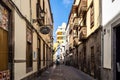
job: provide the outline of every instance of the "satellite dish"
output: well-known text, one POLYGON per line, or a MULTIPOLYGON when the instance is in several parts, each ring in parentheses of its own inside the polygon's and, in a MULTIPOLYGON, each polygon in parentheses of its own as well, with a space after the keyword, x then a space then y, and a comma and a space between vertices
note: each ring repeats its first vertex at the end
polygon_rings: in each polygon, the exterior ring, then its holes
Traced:
POLYGON ((41 33, 44 34, 48 34, 50 32, 50 28, 46 26, 45 27, 41 27, 40 30, 41 33))

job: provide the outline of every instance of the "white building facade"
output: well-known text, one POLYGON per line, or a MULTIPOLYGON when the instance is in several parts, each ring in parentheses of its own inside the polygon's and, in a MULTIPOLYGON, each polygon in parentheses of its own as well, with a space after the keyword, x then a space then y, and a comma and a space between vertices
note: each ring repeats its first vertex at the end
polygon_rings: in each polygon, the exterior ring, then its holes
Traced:
POLYGON ((102 36, 103 35, 102 39, 103 43, 102 41, 102 48, 103 46, 102 51, 103 54, 102 59, 103 60, 102 63, 103 67, 102 72, 102 80, 120 80, 120 76, 119 78, 120 72, 120 54, 117 53, 120 53, 119 47, 120 43, 119 41, 120 41, 119 35, 120 33, 120 4, 119 6, 120 0, 102 0, 102 20, 103 32, 102 36))
POLYGON ((64 59, 65 63, 67 62, 69 58, 68 59, 69 51, 69 43, 70 45, 69 40, 69 23, 66 27, 65 31, 66 33, 66 37, 65 50, 65 55, 64 59))
POLYGON ((58 28, 56 32, 57 38, 57 42, 59 45, 59 49, 61 50, 58 50, 57 54, 58 54, 62 62, 64 61, 65 50, 66 38, 66 34, 65 30, 66 26, 66 23, 62 23, 62 25, 60 26, 58 26, 58 28))

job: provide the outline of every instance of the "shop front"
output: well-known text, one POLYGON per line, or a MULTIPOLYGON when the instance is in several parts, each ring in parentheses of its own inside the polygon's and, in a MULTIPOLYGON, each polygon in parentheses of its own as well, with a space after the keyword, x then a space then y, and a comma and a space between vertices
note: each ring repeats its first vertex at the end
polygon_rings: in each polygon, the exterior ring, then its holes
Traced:
POLYGON ((10 18, 10 13, 6 6, 2 3, 0 3, 0 80, 10 80, 10 69, 9 65, 10 67, 9 63, 10 59, 9 61, 10 57, 9 57, 12 52, 10 54, 9 49, 9 43, 10 39, 9 35, 10 37, 9 33, 10 21, 9 22, 10 18))

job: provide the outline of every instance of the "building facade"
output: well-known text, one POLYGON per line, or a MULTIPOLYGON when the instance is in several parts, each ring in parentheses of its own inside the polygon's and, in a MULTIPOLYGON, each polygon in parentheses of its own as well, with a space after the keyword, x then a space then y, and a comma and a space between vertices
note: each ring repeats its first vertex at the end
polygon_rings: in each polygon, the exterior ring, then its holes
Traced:
POLYGON ((109 0, 111 1, 107 0, 105 1, 103 0, 102 3, 102 23, 103 29, 102 40, 103 38, 102 43, 103 43, 102 46, 103 46, 102 51, 102 56, 103 54, 102 59, 103 59, 102 64, 103 68, 102 66, 102 80, 119 80, 120 78, 120 59, 119 48, 120 42, 119 44, 120 37, 119 39, 120 25, 120 7, 119 9, 120 4, 119 6, 120 1, 118 0, 109 0))
MULTIPOLYGON (((76 59, 75 54, 76 54, 75 50, 76 50, 74 46, 74 42, 73 44, 74 41, 73 36, 74 38, 74 34, 76 34, 73 29, 74 23, 74 19, 76 16, 77 15, 76 12, 77 8, 76 10, 78 3, 79 5, 79 0, 74 1, 74 5, 73 3, 69 16, 67 25, 66 30, 66 34, 67 34, 66 38, 67 42, 66 49, 66 56, 65 54, 66 64, 69 65, 74 65, 77 60, 74 59, 76 59), (69 51, 68 52, 68 50, 69 50, 69 51)), ((76 64, 77 64, 77 63, 76 62, 76 64)))
POLYGON ((2 65, 4 66, 0 66, 0 79, 3 79, 4 72, 6 72, 6 75, 9 74, 11 80, 28 80, 33 78, 38 75, 45 69, 52 64, 52 47, 53 40, 52 42, 53 23, 53 19, 49 0, 34 0, 36 1, 30 0, 26 0, 24 3, 24 0, 4 0, 0 1, 0 41, 0 55, 1 59, 0 61, 0 65, 2 65), (41 27, 42 28, 46 26, 48 26, 50 30, 49 34, 43 35, 40 31, 41 27), (4 59, 5 63, 3 65, 3 59, 4 59), (40 14, 44 12, 44 15, 40 14), (3 46, 3 42, 4 43, 4 47, 2 47, 1 46, 3 46), (52 41, 47 41, 47 40, 51 40, 52 41), (4 56, 3 58, 1 57, 4 56))
POLYGON ((75 0, 71 10, 70 16, 72 16, 69 19, 69 24, 73 24, 70 27, 69 35, 70 37, 70 41, 71 45, 70 46, 69 44, 70 48, 69 50, 71 54, 72 52, 72 62, 71 62, 73 66, 83 71, 96 79, 101 80, 101 48, 101 1, 99 0, 97 2, 93 0, 75 0))
POLYGON ((66 39, 65 34, 66 23, 62 23, 62 25, 60 26, 58 26, 58 28, 56 32, 57 40, 57 42, 61 44, 61 43, 65 43, 66 39))
POLYGON ((69 24, 67 24, 66 27, 65 31, 66 33, 66 38, 65 49, 64 62, 66 65, 68 61, 69 63, 69 57, 68 59, 69 55, 68 57, 69 53, 69 24))
POLYGON ((59 51, 58 49, 57 54, 61 60, 62 63, 64 60, 65 50, 66 38, 66 34, 65 30, 66 26, 66 23, 62 23, 62 25, 60 26, 58 26, 58 28, 56 32, 57 40, 56 41, 58 44, 59 51))
POLYGON ((12 57, 14 54, 14 38, 13 34, 14 36, 14 30, 13 32, 14 28, 14 19, 13 17, 14 13, 13 13, 14 11, 12 7, 9 3, 8 0, 1 0, 0 3, 0 79, 3 80, 3 79, 8 80, 12 79, 13 70, 12 66, 13 68, 13 61, 12 63, 13 59, 12 57))

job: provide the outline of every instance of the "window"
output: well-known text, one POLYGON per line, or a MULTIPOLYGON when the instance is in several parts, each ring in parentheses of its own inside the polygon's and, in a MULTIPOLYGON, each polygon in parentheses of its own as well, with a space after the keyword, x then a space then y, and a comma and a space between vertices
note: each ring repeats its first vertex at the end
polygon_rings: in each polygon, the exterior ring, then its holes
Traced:
POLYGON ((90 21, 91 29, 94 25, 94 10, 93 1, 90 7, 90 21))
POLYGON ((26 50, 27 48, 26 57, 26 64, 27 72, 30 72, 32 69, 32 61, 33 63, 32 56, 32 32, 28 27, 27 29, 27 46, 26 50))
POLYGON ((62 32, 57 32, 57 35, 62 35, 62 32))
MULTIPOLYGON (((83 26, 86 26, 86 16, 83 21, 83 26)), ((85 15, 84 14, 84 16, 85 16, 85 15)))
POLYGON ((44 8, 44 0, 40 0, 40 5, 43 10, 44 8))
POLYGON ((65 39, 61 36, 56 38, 58 39, 56 40, 60 40, 65 39))
POLYGON ((37 43, 38 47, 38 69, 41 69, 41 41, 39 37, 38 39, 38 45, 37 43))
POLYGON ((94 50, 94 46, 92 46, 91 49, 91 75, 94 76, 95 74, 94 75, 95 67, 95 57, 94 50))

